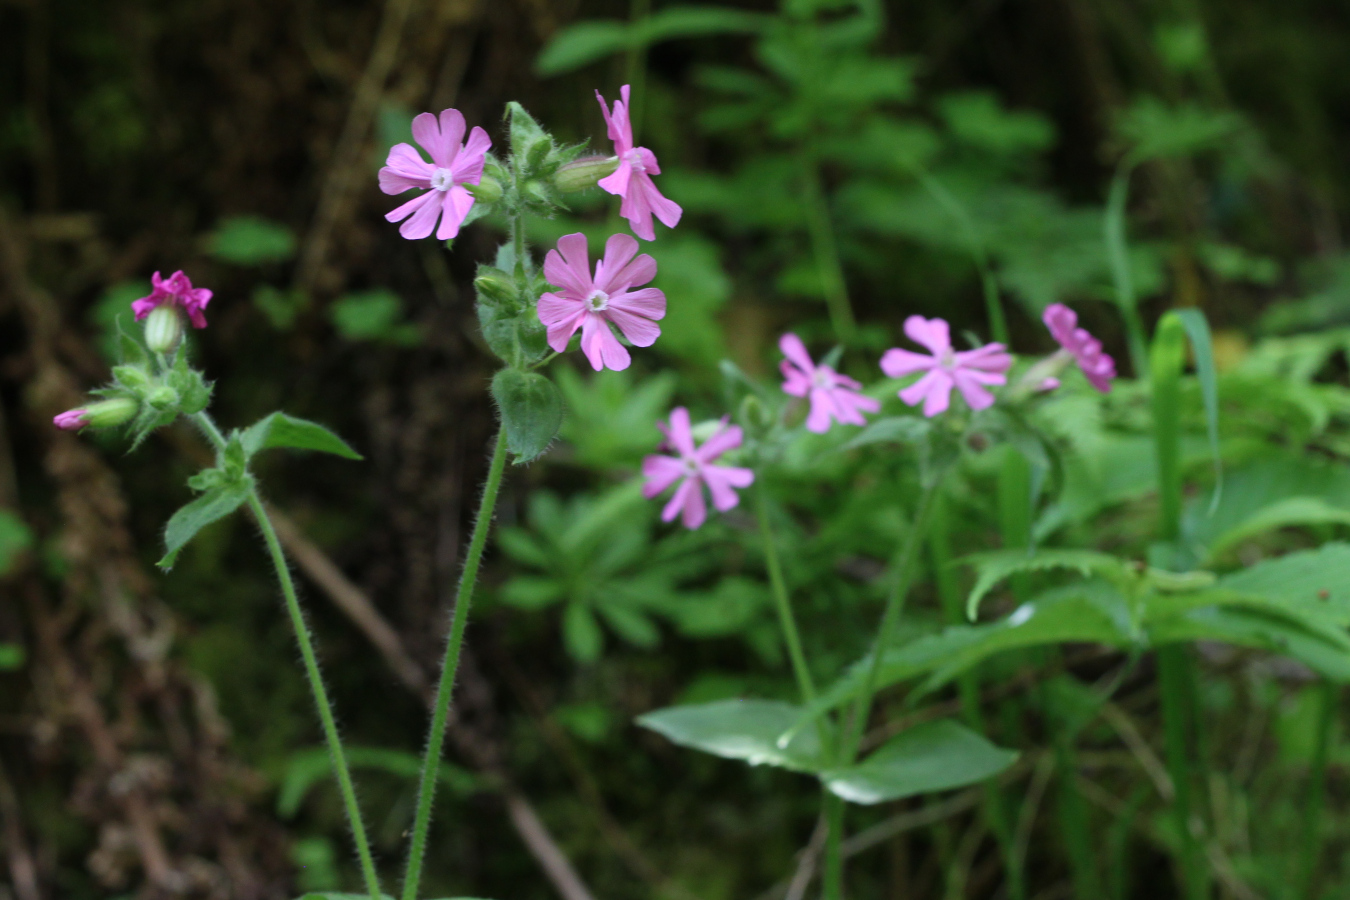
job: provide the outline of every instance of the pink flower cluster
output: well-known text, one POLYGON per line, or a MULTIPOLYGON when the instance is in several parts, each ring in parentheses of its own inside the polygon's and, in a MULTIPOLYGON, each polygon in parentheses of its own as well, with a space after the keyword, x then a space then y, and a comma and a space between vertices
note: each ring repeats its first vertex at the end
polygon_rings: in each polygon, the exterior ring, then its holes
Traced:
POLYGON ((190 280, 183 271, 177 270, 165 280, 157 270, 152 276, 152 293, 133 302, 132 307, 136 321, 141 321, 154 309, 161 306, 177 307, 185 312, 194 327, 200 329, 208 326, 203 312, 214 294, 210 289, 194 288, 190 280))
POLYGON ((1043 314, 1043 322, 1066 353, 1071 355, 1090 383, 1101 393, 1110 393, 1112 380, 1116 375, 1113 357, 1103 352, 1101 342, 1084 329, 1077 327, 1077 315, 1064 304, 1055 303, 1047 307, 1043 314))
POLYGON ((680 406, 671 412, 669 423, 657 423, 667 439, 664 446, 675 451, 674 455, 649 455, 643 461, 643 473, 647 480, 642 493, 650 500, 678 481, 680 485, 662 511, 662 520, 669 522, 682 514, 683 525, 691 530, 700 527, 706 519, 705 486, 710 494, 715 508, 724 512, 738 506, 739 498, 733 488, 747 488, 754 480, 754 472, 747 468, 713 464, 721 455, 743 444, 742 428, 724 423, 700 446, 695 445, 688 410, 680 406))
POLYGON ((781 337, 779 347, 786 358, 779 364, 785 379, 782 390, 791 396, 809 397, 810 409, 806 422, 807 430, 818 433, 828 432, 832 420, 842 424, 865 425, 864 412, 875 413, 881 408, 878 400, 860 394, 861 384, 854 379, 841 375, 828 365, 815 365, 800 338, 790 332, 781 337))
POLYGON ((886 375, 895 379, 923 371, 923 377, 901 391, 898 396, 909 405, 914 406, 922 402, 924 415, 930 418, 948 409, 953 386, 959 391, 972 410, 982 410, 993 404, 994 398, 987 386, 1004 385, 1012 360, 1001 343, 991 343, 970 351, 953 352, 948 323, 941 319, 928 319, 915 315, 905 320, 904 331, 910 339, 929 350, 928 356, 899 348, 892 348, 883 355, 880 365, 886 375))

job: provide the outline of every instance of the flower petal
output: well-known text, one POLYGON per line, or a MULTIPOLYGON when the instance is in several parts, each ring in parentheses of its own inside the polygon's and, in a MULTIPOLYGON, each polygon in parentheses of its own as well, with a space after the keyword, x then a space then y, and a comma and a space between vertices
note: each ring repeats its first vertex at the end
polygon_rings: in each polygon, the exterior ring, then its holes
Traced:
POLYGON ((695 451, 689 413, 686 407, 676 407, 670 414, 668 428, 666 423, 658 423, 658 427, 664 433, 671 444, 683 457, 694 457, 695 451))
POLYGON ((926 356, 907 350, 899 348, 892 348, 885 352, 880 362, 880 367, 887 376, 893 378, 900 378, 921 371, 932 369, 937 366, 938 362, 934 357, 926 356))
POLYGON ((545 259, 544 274, 549 283, 557 286, 580 302, 593 290, 593 282, 589 270, 588 247, 585 235, 578 233, 566 235, 559 239, 557 249, 549 251, 545 259))
POLYGON ((467 142, 457 155, 451 168, 453 181, 460 184, 477 184, 481 181, 486 155, 492 144, 491 139, 483 128, 476 126, 471 131, 467 142))
POLYGON ((611 295, 608 305, 609 310, 619 309, 626 313, 638 315, 648 319, 657 320, 664 318, 667 310, 666 296, 661 290, 653 288, 644 288, 636 291, 620 293, 611 295))
POLYGON ((836 417, 836 409, 829 391, 822 388, 816 388, 810 391, 810 412, 806 421, 806 428, 810 431, 823 434, 829 430, 832 419, 836 417))
POLYGON ((550 347, 556 352, 565 352, 571 337, 580 326, 586 311, 584 303, 578 300, 561 296, 551 292, 542 294, 537 307, 537 313, 541 322, 547 327, 547 339, 550 347))
POLYGON ((661 333, 660 327, 651 320, 611 305, 602 315, 616 326, 627 340, 633 345, 639 347, 651 347, 659 337, 661 333))
MULTIPOLYGON (((994 402, 994 395, 980 384, 975 371, 958 369, 953 372, 956 387, 972 410, 978 411, 990 407, 994 402)), ((996 376, 1000 378, 1002 384, 1002 376, 996 376)))
POLYGON ((940 358, 951 349, 949 327, 946 321, 936 318, 930 320, 918 315, 914 315, 907 318, 904 324, 904 331, 909 338, 930 350, 935 356, 940 358))
POLYGON ((386 166, 380 169, 378 175, 380 189, 387 194, 397 194, 412 188, 426 189, 430 187, 430 178, 435 168, 427 164, 413 147, 406 143, 400 143, 391 148, 387 157, 386 166))
POLYGON ((900 399, 908 405, 915 406, 924 401, 923 415, 930 417, 944 411, 949 406, 949 397, 953 384, 951 377, 941 369, 933 369, 916 382, 899 393, 900 399))
POLYGON ((670 456, 653 454, 645 457, 642 466, 642 471, 646 481, 643 486, 642 491, 644 497, 651 499, 663 492, 688 471, 681 460, 670 456))
POLYGON ((618 292, 627 286, 614 276, 623 274, 625 267, 638 252, 639 246, 637 241, 625 234, 614 234, 607 239, 603 257, 597 264, 593 281, 596 288, 607 293, 618 292))
POLYGON ((462 223, 473 206, 475 201, 472 195, 463 187, 457 184, 444 193, 443 209, 444 213, 437 234, 437 238, 443 241, 455 238, 458 234, 462 223))
POLYGON ((647 173, 638 173, 637 180, 639 189, 644 193, 646 204, 660 221, 668 228, 676 227, 682 216, 682 207, 662 195, 647 173))
POLYGON ((779 344, 780 351, 809 378, 815 371, 816 367, 800 338, 794 333, 786 333, 780 337, 779 344))
POLYGON ((701 494, 701 486, 696 478, 691 477, 685 479, 679 486, 671 498, 664 507, 661 516, 662 520, 668 522, 674 520, 687 505, 689 493, 694 492, 701 494))
POLYGON ((748 468, 716 466, 707 466, 701 472, 711 494, 714 507, 720 511, 724 512, 738 505, 740 499, 732 488, 745 488, 754 482, 754 472, 748 468))
POLYGON ((393 222, 408 218, 400 228, 400 234, 407 239, 420 239, 429 236, 435 228, 436 220, 442 210, 442 197, 440 192, 430 191, 416 197, 385 215, 387 221, 393 222))
POLYGON ((605 367, 615 371, 622 371, 630 366, 631 358, 628 352, 614 335, 609 326, 599 315, 587 312, 582 319, 582 329, 581 348, 596 372, 605 367))
POLYGON ((710 464, 727 451, 741 446, 743 439, 743 430, 738 426, 725 426, 716 432, 693 453, 694 457, 704 464, 710 464))

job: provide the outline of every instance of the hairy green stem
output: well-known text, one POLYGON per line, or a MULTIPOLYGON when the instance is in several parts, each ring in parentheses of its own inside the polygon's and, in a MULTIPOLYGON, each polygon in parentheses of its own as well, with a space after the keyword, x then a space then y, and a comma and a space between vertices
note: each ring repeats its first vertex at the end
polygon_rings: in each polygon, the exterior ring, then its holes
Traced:
POLYGON ((422 769, 406 874, 402 893, 403 900, 416 900, 425 853, 432 805, 436 790, 443 740, 474 589, 504 471, 506 456, 506 434, 504 428, 498 433, 485 485, 456 596, 442 670, 434 702, 432 719, 422 769))
POLYGON ((768 514, 766 493, 761 478, 756 477, 756 503, 758 520, 769 575, 780 624, 797 683, 803 702, 808 705, 814 703, 816 696, 816 688, 803 651, 799 632, 786 586, 768 514))
POLYGON ((942 473, 935 473, 928 484, 923 487, 911 529, 906 536, 897 560, 895 577, 878 632, 863 687, 855 704, 847 738, 841 743, 839 765, 844 766, 852 764, 863 736, 875 694, 883 657, 890 644, 912 581, 914 567, 919 547, 923 545, 936 494, 941 485, 942 473))
MULTIPOLYGON (((367 890, 373 900, 379 900, 383 897, 345 753, 339 736, 330 698, 324 685, 318 661, 281 544, 255 486, 249 489, 247 502, 261 529, 280 584, 318 712, 352 833, 367 890)), ((189 416, 218 452, 225 449, 226 439, 209 415, 203 411, 189 416)), ((158 361, 167 370, 167 362, 161 353, 158 361)))
POLYGON ((912 171, 919 182, 948 214, 956 220, 964 235, 971 255, 980 276, 992 340, 1006 345, 1009 340, 1007 319, 1002 305, 997 281, 989 264, 987 252, 973 220, 964 207, 941 182, 925 169, 915 167, 912 171))
POLYGON ((846 345, 851 344, 856 334, 856 321, 853 313, 836 241, 834 229, 815 157, 809 150, 802 150, 800 154, 803 188, 805 198, 808 230, 832 325, 839 341, 846 345))

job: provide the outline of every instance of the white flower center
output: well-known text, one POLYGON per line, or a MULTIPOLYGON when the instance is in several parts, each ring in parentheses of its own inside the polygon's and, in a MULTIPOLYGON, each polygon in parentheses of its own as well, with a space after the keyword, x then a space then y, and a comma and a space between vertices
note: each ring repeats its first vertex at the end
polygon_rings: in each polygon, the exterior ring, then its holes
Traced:
POLYGON ((452 173, 450 169, 442 168, 436 168, 430 178, 430 185, 432 189, 443 192, 449 190, 454 184, 452 173))
POLYGON ((639 148, 634 148, 627 152, 624 157, 624 161, 628 163, 633 170, 638 173, 644 173, 646 170, 642 155, 639 148))
POLYGON ((691 476, 699 473, 700 469, 700 465, 698 461, 691 457, 685 457, 683 461, 686 474, 691 476))
POLYGON ((591 292, 585 299, 585 304, 590 311, 598 313, 606 309, 609 303, 609 295, 603 291, 596 289, 591 292))
POLYGON ((956 365, 955 352, 949 348, 941 355, 940 364, 943 369, 950 370, 956 365))
POLYGON ((813 387, 823 389, 830 389, 834 387, 834 375, 833 371, 823 366, 816 369, 812 376, 812 383, 813 387))

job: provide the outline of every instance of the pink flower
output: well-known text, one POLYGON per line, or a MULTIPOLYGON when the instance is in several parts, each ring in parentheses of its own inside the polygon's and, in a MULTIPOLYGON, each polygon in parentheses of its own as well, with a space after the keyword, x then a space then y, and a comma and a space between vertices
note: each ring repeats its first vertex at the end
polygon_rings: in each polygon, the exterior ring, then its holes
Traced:
POLYGON ((707 518, 702 486, 706 484, 716 508, 724 512, 736 506, 740 500, 733 488, 746 488, 754 482, 754 472, 748 468, 713 465, 713 461, 727 451, 740 446, 744 437, 741 428, 724 424, 699 447, 695 447, 688 410, 680 406, 671 412, 668 428, 664 422, 657 425, 668 438, 664 445, 675 450, 679 456, 649 455, 643 460, 643 473, 647 480, 643 488, 643 495, 651 500, 679 480, 683 480, 661 513, 663 521, 670 522, 683 511, 683 524, 689 529, 698 529, 707 518))
POLYGON ((860 383, 846 376, 840 375, 827 365, 815 366, 799 337, 791 332, 780 337, 779 347, 787 358, 779 364, 785 379, 783 390, 788 394, 799 397, 810 396, 810 410, 806 423, 807 430, 824 434, 830 427, 831 418, 843 424, 865 425, 863 412, 876 413, 881 405, 874 399, 859 394, 860 383))
POLYGON ((619 167, 615 172, 600 180, 597 185, 609 193, 623 197, 620 212, 629 222, 634 233, 645 240, 653 240, 655 235, 652 219, 653 213, 665 226, 673 228, 681 218, 682 210, 680 206, 662 195, 652 181, 650 175, 661 173, 654 153, 645 147, 634 147, 629 112, 630 86, 624 85, 621 89, 621 99, 615 102, 612 114, 598 90, 596 94, 608 127, 608 136, 614 143, 615 154, 619 160, 619 167))
POLYGON ((196 289, 182 270, 174 272, 168 279, 163 279, 157 270, 152 276, 152 293, 133 302, 132 307, 136 321, 141 321, 154 309, 160 306, 178 307, 185 311, 193 326, 200 329, 208 325, 203 313, 214 293, 208 289, 196 289))
POLYGON ((590 275, 587 239, 581 232, 563 236, 545 258, 544 271, 549 283, 560 287, 559 293, 543 293, 538 304, 538 316, 547 329, 548 344, 557 352, 564 352, 573 333, 582 328, 581 348, 595 369, 625 370, 630 364, 630 355, 608 327, 612 322, 634 346, 650 347, 661 333, 655 322, 665 316, 667 299, 661 290, 653 288, 630 290, 633 286, 649 283, 658 271, 654 259, 646 253, 635 257, 639 244, 627 235, 613 235, 607 240, 604 258, 596 264, 594 278, 590 275))
POLYGON ((406 143, 400 143, 391 148, 385 166, 379 170, 379 185, 384 194, 398 194, 414 187, 428 190, 387 214, 384 218, 391 223, 407 219, 400 227, 400 234, 407 239, 421 239, 430 235, 441 217, 436 239, 447 240, 456 237, 461 224, 474 204, 474 197, 462 185, 481 182, 486 153, 492 142, 481 126, 473 129, 466 144, 461 145, 466 125, 463 115, 455 108, 441 111, 439 118, 430 113, 421 113, 412 120, 412 132, 415 140, 432 157, 432 164, 426 163, 416 149, 406 143))
POLYGON ((1077 327, 1077 315, 1064 304, 1055 303, 1047 307, 1043 314, 1043 321, 1063 350, 1072 355, 1090 383, 1101 393, 1110 393, 1112 381, 1116 374, 1113 358, 1102 351, 1102 343, 1084 329, 1077 327))
POLYGON ((907 404, 913 406, 924 400, 923 414, 930 418, 948 409, 952 387, 958 388, 971 409, 980 410, 991 406, 995 399, 985 385, 1003 385, 1012 360, 1001 343, 991 343, 971 351, 952 352, 948 322, 936 318, 929 320, 917 315, 908 317, 904 326, 906 335, 929 350, 932 355, 928 356, 897 348, 890 349, 883 355, 880 366, 889 377, 896 378, 922 371, 927 374, 900 392, 899 397, 907 404))
POLYGON ((62 413, 54 417, 53 424, 59 429, 70 431, 77 431, 84 427, 88 424, 89 415, 86 409, 77 408, 62 413))

